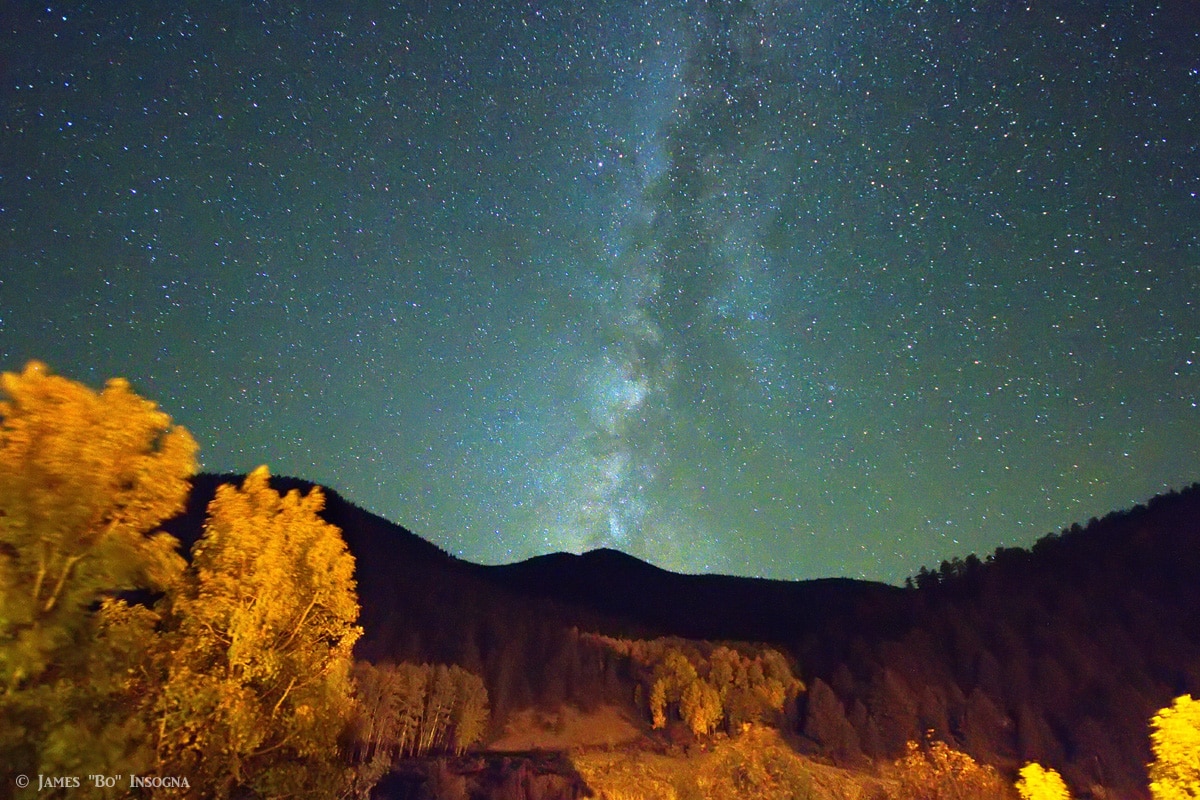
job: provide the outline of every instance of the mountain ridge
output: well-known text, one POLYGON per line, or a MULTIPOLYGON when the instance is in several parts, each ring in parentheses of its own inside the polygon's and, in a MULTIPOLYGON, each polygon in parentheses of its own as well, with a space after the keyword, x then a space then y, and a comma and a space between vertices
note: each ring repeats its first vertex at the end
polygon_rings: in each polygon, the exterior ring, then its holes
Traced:
MULTIPOLYGON (((1200 694, 1200 484, 1044 537, 1028 548, 1002 547, 982 558, 971 555, 923 569, 904 587, 840 578, 796 582, 670 572, 615 550, 548 554, 507 565, 485 566, 461 560, 402 527, 352 505, 327 488, 324 518, 339 527, 355 560, 364 634, 356 653, 361 659, 455 663, 484 676, 498 724, 517 709, 619 703, 638 718, 632 674, 591 648, 580 632, 620 638, 760 642, 787 652, 808 687, 789 724, 799 746, 841 764, 895 758, 907 742, 928 734, 1010 773, 1029 760, 1061 770, 1077 797, 1147 797, 1148 717, 1182 693, 1200 694)), ((218 484, 238 476, 197 476, 187 513, 164 526, 186 545, 199 536, 205 504, 218 484)), ((293 478, 272 478, 277 489, 305 489, 316 484, 293 478)))

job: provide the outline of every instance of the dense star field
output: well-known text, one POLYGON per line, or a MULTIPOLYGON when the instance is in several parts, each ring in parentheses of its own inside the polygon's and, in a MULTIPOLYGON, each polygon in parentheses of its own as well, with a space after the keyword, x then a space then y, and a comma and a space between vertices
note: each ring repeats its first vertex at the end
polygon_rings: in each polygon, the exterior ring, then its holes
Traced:
POLYGON ((259 464, 333 486, 348 498, 471 560, 501 563, 549 551, 615 547, 675 570, 796 578, 842 575, 895 581, 943 558, 1018 544, 1200 478, 1200 26, 1189 4, 792 2, 465 4, 446 11, 405 3, 180 3, 6 4, 0 14, 0 369, 17 370, 31 357, 92 386, 119 374, 195 433, 207 471, 246 471, 259 464))

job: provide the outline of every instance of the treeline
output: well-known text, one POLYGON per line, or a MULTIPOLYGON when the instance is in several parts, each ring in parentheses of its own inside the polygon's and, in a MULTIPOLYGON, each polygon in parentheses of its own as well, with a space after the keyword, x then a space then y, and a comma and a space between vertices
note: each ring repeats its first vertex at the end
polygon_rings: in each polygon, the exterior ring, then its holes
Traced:
POLYGON ((704 735, 718 729, 733 732, 754 723, 781 727, 792 715, 797 697, 804 691, 804 683, 796 678, 786 657, 776 649, 764 648, 743 652, 730 646, 675 638, 644 640, 621 639, 594 634, 583 634, 583 639, 627 659, 636 682, 634 702, 646 715, 654 728, 664 728, 671 719, 682 721, 695 735, 704 735))
POLYGON ((423 755, 433 751, 448 751, 460 756, 470 745, 479 741, 487 730, 489 715, 487 691, 480 676, 456 666, 404 663, 373 664, 359 660, 355 665, 353 673, 357 689, 358 709, 349 734, 355 760, 361 762, 383 758, 390 762, 402 757, 423 755))
POLYGON ((918 574, 907 594, 907 621, 889 636, 863 636, 851 624, 843 635, 832 631, 824 647, 840 646, 840 656, 810 678, 800 731, 822 751, 849 763, 862 758, 893 758, 927 731, 980 761, 1012 772, 1028 761, 1058 769, 1080 795, 1100 797, 1105 790, 1126 797, 1146 796, 1146 766, 1152 756, 1146 725, 1153 714, 1175 697, 1200 691, 1200 489, 1194 487, 1044 538, 1028 550, 1004 547, 985 559, 967 557, 918 574))
MULTIPOLYGON (((1071 800, 1071 793, 1061 774, 1036 762, 1028 762, 1020 769, 1015 785, 1010 785, 993 766, 979 763, 968 754, 954 749, 928 732, 923 742, 908 741, 904 756, 896 761, 891 770, 897 786, 896 800, 1017 800, 1071 800)), ((1184 800, 1197 797, 1200 789, 1200 702, 1187 695, 1176 698, 1170 706, 1159 710, 1150 722, 1150 735, 1155 759, 1149 764, 1149 793, 1153 800, 1184 800)), ((1102 788, 1098 792, 1093 788, 1087 793, 1108 798, 1108 791, 1102 788)))
POLYGON ((908 590, 841 581, 798 584, 664 573, 627 557, 578 560, 560 592, 537 592, 557 575, 563 562, 514 570, 474 567, 339 499, 301 481, 282 487, 262 469, 236 482, 213 478, 195 491, 195 443, 184 430, 118 380, 95 392, 31 364, 22 375, 4 374, 0 413, 0 737, 0 761, 25 774, 181 774, 193 780, 191 796, 332 796, 351 783, 363 791, 363 764, 381 764, 399 755, 469 747, 488 703, 496 716, 533 705, 624 703, 655 725, 677 724, 698 734, 760 721, 801 733, 817 751, 842 759, 894 759, 926 734, 1010 775, 1026 761, 1059 769, 1080 794, 1144 797, 1151 750, 1146 721, 1173 698, 1200 692, 1200 487, 1042 539, 1029 551, 1007 548, 919 573, 908 590), (762 631, 777 650, 659 637, 686 614, 692 630, 762 631), (187 502, 177 540, 159 528, 187 502), (793 663, 806 666, 807 692, 794 677, 793 663), (381 665, 354 668, 354 655, 381 665))

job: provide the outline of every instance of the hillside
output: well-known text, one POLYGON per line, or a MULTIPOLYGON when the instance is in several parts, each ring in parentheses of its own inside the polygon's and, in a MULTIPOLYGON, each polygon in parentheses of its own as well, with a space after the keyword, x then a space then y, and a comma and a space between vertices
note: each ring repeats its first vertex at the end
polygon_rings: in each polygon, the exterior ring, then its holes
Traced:
POLYGON ((884 637, 857 637, 852 656, 831 671, 812 676, 804 732, 825 750, 850 758, 891 753, 926 729, 986 762, 1010 769, 1029 759, 1059 768, 1080 795, 1115 789, 1122 798, 1145 795, 1145 765, 1151 758, 1146 725, 1152 713, 1178 695, 1200 691, 1200 488, 1195 486, 1182 493, 1175 493, 1040 540, 1031 550, 1001 549, 986 559, 958 560, 917 576, 912 626, 884 637))
MULTIPOLYGON (((628 669, 596 655, 577 630, 621 637, 681 636, 693 639, 767 642, 790 653, 808 689, 789 721, 799 750, 849 766, 898 757, 906 741, 932 731, 935 737, 1011 774, 1023 761, 1034 760, 1061 770, 1079 796, 1144 796, 1148 717, 1178 694, 1200 690, 1200 486, 1044 538, 1029 550, 1002 549, 984 558, 968 557, 919 574, 907 589, 851 580, 790 582, 672 574, 615 551, 549 555, 501 567, 476 566, 452 557, 401 527, 356 508, 330 490, 325 518, 340 527, 357 561, 364 634, 358 653, 368 659, 451 661, 484 675, 492 699, 497 737, 511 715, 524 709, 623 707, 631 720, 641 715, 628 669)), ((197 479, 189 512, 168 527, 186 542, 196 538, 205 502, 221 478, 203 475, 197 479)), ((308 486, 302 481, 279 479, 277 487, 308 486)))

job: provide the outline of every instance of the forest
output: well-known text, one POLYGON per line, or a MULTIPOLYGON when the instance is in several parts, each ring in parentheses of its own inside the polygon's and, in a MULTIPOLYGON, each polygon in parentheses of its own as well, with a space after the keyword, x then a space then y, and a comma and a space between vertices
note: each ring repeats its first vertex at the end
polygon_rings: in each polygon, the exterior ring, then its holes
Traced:
POLYGON ((0 762, 6 766, 0 796, 207 797, 621 798, 748 797, 940 798, 1200 797, 1200 506, 1200 485, 1046 536, 1029 549, 1005 548, 923 569, 903 587, 845 580, 789 582, 669 573, 615 551, 552 555, 495 568, 462 562, 401 527, 350 505, 333 491, 260 468, 244 476, 197 474, 197 445, 188 432, 118 378, 96 391, 33 363, 0 383, 0 762), (611 711, 631 733, 618 744, 512 752, 498 745, 529 712, 564 725, 569 713, 586 718, 611 711))

